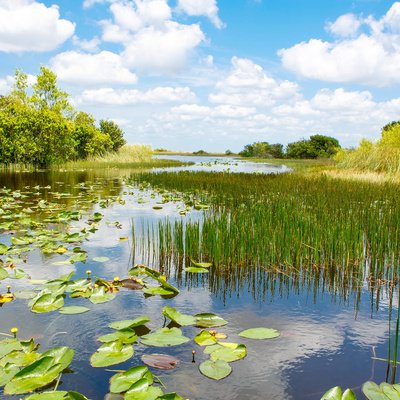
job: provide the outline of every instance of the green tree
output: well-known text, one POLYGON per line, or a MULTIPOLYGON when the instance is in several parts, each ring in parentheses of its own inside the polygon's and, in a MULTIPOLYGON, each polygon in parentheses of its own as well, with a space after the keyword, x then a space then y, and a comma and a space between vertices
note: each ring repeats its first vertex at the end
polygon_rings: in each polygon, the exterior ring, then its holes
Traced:
POLYGON ((114 122, 110 120, 101 120, 100 123, 100 130, 104 135, 108 135, 112 143, 110 151, 111 150, 115 152, 125 144, 126 144, 126 142, 124 138, 124 133, 120 127, 114 122))
POLYGON ((310 137, 310 145, 317 151, 318 157, 330 157, 336 154, 341 147, 338 140, 332 137, 321 135, 314 135, 310 137))

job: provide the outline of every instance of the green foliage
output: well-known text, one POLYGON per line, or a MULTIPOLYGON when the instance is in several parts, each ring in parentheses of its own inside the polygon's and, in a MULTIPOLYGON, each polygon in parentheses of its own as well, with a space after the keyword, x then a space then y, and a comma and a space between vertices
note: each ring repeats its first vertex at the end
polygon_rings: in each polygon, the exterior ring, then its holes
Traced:
POLYGON ((376 143, 363 139, 356 149, 344 150, 338 153, 335 158, 341 167, 354 169, 364 171, 383 172, 395 174, 400 172, 400 122, 392 122, 383 127, 381 133, 381 137, 376 143))
POLYGON ((284 152, 282 144, 271 144, 267 142, 256 142, 252 144, 247 144, 239 154, 244 157, 269 158, 284 158, 311 159, 327 157, 331 157, 332 155, 336 154, 340 147, 338 140, 329 136, 319 135, 312 135, 309 140, 302 139, 300 141, 289 143, 286 148, 286 152, 284 152))
POLYGON ((36 167, 46 167, 52 164, 58 164, 71 160, 84 159, 90 156, 101 156, 111 151, 115 152, 125 143, 122 130, 112 121, 100 121, 100 127, 95 126, 95 120, 90 114, 75 111, 69 102, 69 95, 57 87, 57 77, 52 71, 42 66, 41 71, 37 78, 36 82, 30 89, 28 84, 27 75, 20 70, 16 70, 13 88, 8 95, 0 97, 0 161, 3 165, 16 164, 30 164, 36 167))

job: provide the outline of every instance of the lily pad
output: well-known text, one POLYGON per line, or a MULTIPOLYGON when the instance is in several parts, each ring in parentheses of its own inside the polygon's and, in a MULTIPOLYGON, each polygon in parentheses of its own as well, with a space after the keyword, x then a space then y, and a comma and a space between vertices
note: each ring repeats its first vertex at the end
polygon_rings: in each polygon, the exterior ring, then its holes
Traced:
POLYGON ((243 331, 239 333, 239 336, 246 338, 253 339, 271 339, 280 336, 280 334, 277 330, 269 328, 252 328, 243 331))
POLYGON ((150 295, 170 296, 175 296, 176 294, 176 292, 166 289, 161 286, 157 287, 147 287, 142 289, 143 293, 150 295))
POLYGON ((102 342, 107 343, 119 340, 124 344, 131 344, 137 341, 137 337, 135 333, 132 329, 127 329, 125 330, 118 330, 112 333, 101 336, 97 339, 98 341, 102 342))
POLYGON ((150 318, 148 316, 144 315, 132 320, 124 320, 115 322, 108 325, 109 327, 113 329, 120 330, 129 328, 133 328, 144 325, 145 324, 149 322, 150 322, 150 318))
POLYGON ((202 374, 209 378, 216 380, 220 380, 228 376, 232 371, 231 367, 226 361, 220 360, 214 361, 208 360, 203 362, 199 365, 199 369, 202 374))
POLYGON ((162 312, 164 316, 170 319, 174 322, 182 326, 186 326, 195 325, 197 320, 196 319, 196 318, 190 315, 184 314, 181 313, 172 307, 166 306, 165 305, 162 312))
POLYGON ((182 344, 191 340, 183 335, 182 332, 179 328, 173 328, 163 328, 153 333, 148 334, 141 337, 141 343, 145 345, 151 346, 162 347, 174 346, 182 344))
POLYGON ((193 316, 196 318, 196 326, 208 328, 209 327, 217 327, 226 325, 228 322, 215 314, 209 313, 200 313, 202 314, 197 314, 193 316))
POLYGON ((50 392, 46 392, 34 394, 27 397, 23 400, 88 400, 86 399, 88 398, 81 394, 76 392, 56 391, 52 391, 50 392))
POLYGON ((90 311, 90 309, 86 307, 80 306, 66 306, 68 307, 63 307, 59 309, 59 312, 62 314, 69 314, 67 315, 79 314, 86 313, 84 312, 90 311))
POLYGON ((52 293, 45 293, 38 297, 33 303, 31 310, 36 313, 44 313, 54 311, 60 309, 64 304, 64 295, 55 295, 52 293))
POLYGON ((201 346, 207 346, 212 345, 217 343, 217 341, 216 337, 209 332, 205 330, 204 330, 200 332, 194 339, 197 344, 201 346))
POLYGON ((7 270, 1 267, 0 268, 0 280, 3 280, 7 278, 8 276, 8 274, 7 270))
POLYGON ((175 393, 168 393, 158 397, 158 399, 156 400, 184 400, 184 398, 175 393))
POLYGON ((106 343, 98 348, 98 350, 90 357, 90 362, 93 367, 105 367, 118 364, 126 361, 131 358, 134 354, 133 347, 129 344, 125 345, 120 341, 113 341, 115 342, 106 343))
POLYGON ((111 377, 110 382, 110 393, 122 393, 128 391, 132 385, 142 379, 147 375, 147 379, 151 385, 152 383, 151 373, 149 376, 148 374, 149 372, 147 367, 143 366, 136 366, 124 372, 119 373, 111 377))
POLYGON ((192 262, 193 266, 200 268, 207 269, 205 268, 210 268, 212 265, 212 263, 207 263, 195 262, 195 261, 191 259, 191 264, 192 262))
POLYGON ((204 268, 196 267, 188 267, 184 269, 185 272, 192 273, 209 273, 209 270, 204 268))
POLYGON ((222 360, 228 362, 233 362, 239 360, 243 358, 247 355, 247 350, 245 345, 241 344, 240 344, 235 348, 221 347, 214 350, 210 355, 210 359, 213 361, 222 360))
POLYGON ((115 298, 115 294, 107 292, 106 293, 106 289, 103 285, 99 287, 95 288, 89 299, 93 304, 99 304, 107 302, 112 300, 115 298))
POLYGON ((145 390, 144 391, 142 387, 141 390, 137 390, 127 392, 124 397, 125 400, 158 400, 163 393, 162 391, 159 387, 155 387, 151 386, 145 390))
POLYGON ((164 354, 151 354, 149 355, 144 355, 140 358, 145 364, 154 368, 165 370, 175 369, 179 361, 178 359, 172 356, 164 354))
POLYGON ((390 385, 386 386, 386 384, 377 385, 376 383, 370 381, 366 381, 362 386, 362 390, 364 394, 368 400, 395 400, 400 399, 400 389, 398 392, 394 387, 399 385, 390 385), (388 386, 392 386, 393 390, 390 390, 388 386))

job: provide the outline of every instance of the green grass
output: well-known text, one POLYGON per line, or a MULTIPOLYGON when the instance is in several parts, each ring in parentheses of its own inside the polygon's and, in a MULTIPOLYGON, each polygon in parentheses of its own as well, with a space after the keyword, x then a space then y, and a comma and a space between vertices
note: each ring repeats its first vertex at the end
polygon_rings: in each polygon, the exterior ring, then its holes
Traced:
POLYGON ((365 280, 371 285, 379 285, 397 281, 399 270, 400 240, 400 204, 398 197, 400 185, 390 183, 376 184, 333 179, 320 174, 247 175, 241 174, 181 172, 177 174, 136 175, 135 180, 145 180, 156 187, 190 193, 198 202, 210 204, 211 208, 205 212, 203 218, 165 219, 156 226, 143 227, 146 237, 142 244, 152 243, 159 259, 164 265, 173 264, 183 267, 190 258, 197 260, 203 259, 214 262, 222 276, 232 275, 237 283, 243 274, 268 277, 260 271, 271 273, 269 284, 277 273, 284 279, 305 280, 311 285, 328 284, 333 291, 359 290, 365 280))

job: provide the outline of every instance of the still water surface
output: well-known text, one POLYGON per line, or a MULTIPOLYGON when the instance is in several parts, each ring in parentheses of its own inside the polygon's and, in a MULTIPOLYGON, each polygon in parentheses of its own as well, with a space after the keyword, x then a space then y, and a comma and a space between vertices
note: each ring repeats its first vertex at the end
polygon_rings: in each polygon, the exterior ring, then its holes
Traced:
MULTIPOLYGON (((205 357, 199 347, 192 342, 175 348, 162 349, 136 345, 134 358, 111 369, 127 369, 140 363, 140 356, 145 353, 164 352, 177 356, 181 361, 177 369, 170 371, 155 371, 170 392, 175 391, 186 398, 202 400, 211 399, 219 400, 288 399, 304 400, 319 399, 326 390, 333 386, 352 387, 362 399, 360 385, 369 379, 380 382, 385 380, 386 364, 370 358, 375 354, 385 359, 387 350, 388 314, 387 295, 382 293, 378 308, 374 305, 367 288, 362 288, 359 295, 351 294, 344 298, 324 290, 322 285, 313 288, 298 281, 283 280, 278 273, 276 291, 267 290, 260 296, 255 294, 257 290, 257 276, 241 277, 240 285, 226 285, 226 277, 211 276, 179 277, 172 274, 169 282, 178 286, 182 293, 172 299, 166 300, 157 296, 145 298, 140 291, 121 290, 113 301, 99 305, 90 305, 91 311, 82 315, 34 314, 29 311, 26 300, 17 300, 0 308, 0 331, 7 332, 13 325, 20 328, 20 337, 33 337, 42 344, 41 350, 56 346, 69 346, 76 350, 71 366, 73 373, 63 375, 60 390, 77 390, 92 399, 103 399, 108 390, 108 380, 114 373, 101 368, 91 368, 89 359, 99 346, 96 338, 108 332, 107 324, 118 320, 131 319, 147 313, 150 317, 149 329, 157 329, 163 326, 162 308, 168 304, 183 313, 215 312, 230 323, 219 330, 228 334, 228 340, 246 344, 248 353, 246 358, 232 364, 233 372, 228 378, 218 382, 203 377, 198 370, 198 365, 205 357), (259 326, 275 328, 282 334, 275 340, 255 341, 240 338, 237 334, 244 329, 259 326), (192 348, 197 350, 197 363, 192 363, 192 348)), ((0 186, 30 193, 25 201, 32 204, 41 199, 68 204, 68 208, 76 208, 76 200, 79 196, 100 199, 123 197, 126 204, 114 203, 106 208, 100 208, 97 202, 85 204, 88 212, 100 211, 104 216, 97 231, 80 246, 88 252, 88 262, 68 265, 54 265, 55 261, 64 260, 65 256, 58 255, 46 256, 37 251, 31 252, 22 267, 34 279, 51 279, 72 271, 76 272, 75 278, 84 277, 86 269, 91 269, 95 276, 111 279, 115 276, 125 277, 128 268, 136 263, 144 263, 149 260, 140 247, 140 229, 135 230, 135 247, 132 235, 132 226, 142 226, 144 221, 158 221, 167 218, 186 218, 178 215, 177 206, 174 202, 163 205, 162 211, 152 209, 161 196, 126 185, 127 171, 104 171, 8 173, 0 173, 0 186), (95 262, 92 257, 107 256, 110 260, 104 263, 95 262), (124 236, 129 237, 128 241, 119 241, 124 236), (68 194, 59 199, 58 193, 68 194), (120 228, 115 226, 116 220, 121 224, 120 228)), ((266 172, 287 170, 281 167, 250 164, 223 159, 224 165, 209 158, 201 158, 201 164, 189 168, 236 169, 266 172)), ((25 279, 11 282, 14 290, 32 286, 25 279)), ((183 326, 182 331, 191 337, 199 331, 195 328, 183 326)), ((9 244, 10 235, 2 233, 0 237, 2 243, 9 244)), ((202 211, 191 211, 191 218, 201 218, 202 211)), ((88 306, 88 302, 77 300, 70 304, 88 306)), ((77 221, 71 225, 81 229, 85 222, 77 221)), ((151 267, 158 268, 159 264, 156 259, 151 267)), ((0 394, 0 398, 14 398, 0 394)), ((0 287, 4 293, 5 282, 0 287)))

